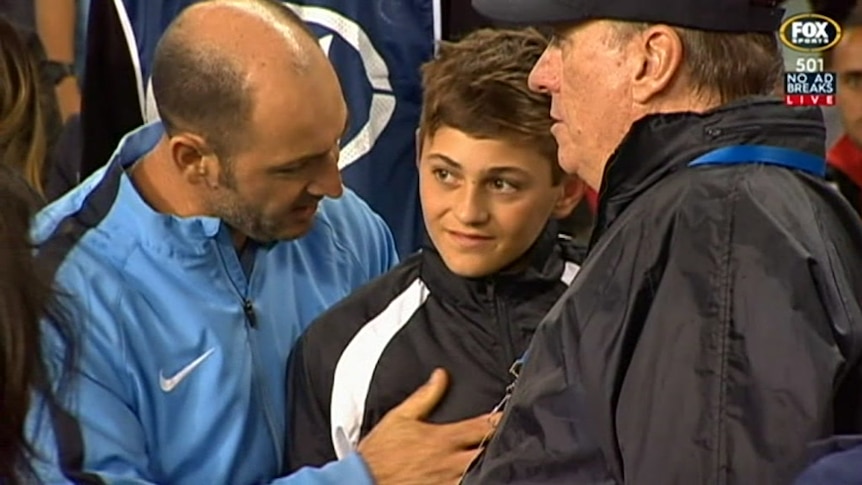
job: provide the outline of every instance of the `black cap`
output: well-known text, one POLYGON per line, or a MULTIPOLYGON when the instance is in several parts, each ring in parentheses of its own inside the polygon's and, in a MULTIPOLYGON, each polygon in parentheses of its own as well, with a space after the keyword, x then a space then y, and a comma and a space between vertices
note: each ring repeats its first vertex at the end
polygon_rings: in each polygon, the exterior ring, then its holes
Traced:
POLYGON ((603 19, 663 24, 700 30, 727 32, 774 32, 779 30, 785 10, 777 5, 782 2, 775 0, 473 0, 472 5, 479 13, 496 20, 520 24, 541 24, 574 23, 588 20, 603 19))

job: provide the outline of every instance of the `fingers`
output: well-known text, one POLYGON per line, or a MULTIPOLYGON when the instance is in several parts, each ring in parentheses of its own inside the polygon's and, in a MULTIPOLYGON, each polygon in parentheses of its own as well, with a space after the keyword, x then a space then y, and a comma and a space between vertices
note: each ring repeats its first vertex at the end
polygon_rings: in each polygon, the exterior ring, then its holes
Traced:
POLYGON ((459 471, 457 478, 456 484, 461 482, 464 476, 473 462, 475 461, 482 451, 481 449, 475 449, 473 450, 468 450, 460 452, 453 456, 452 458, 454 465, 459 471))
POLYGON ((446 424, 437 426, 438 432, 450 442, 456 446, 464 448, 471 448, 483 443, 484 440, 489 439, 496 427, 499 417, 498 415, 484 415, 454 423, 446 424))
POLYGON ((459 485, 470 466, 479 455, 482 450, 467 450, 457 452, 448 456, 444 459, 436 462, 439 468, 435 475, 434 483, 444 485, 459 485))
POLYGON ((428 381, 390 412, 409 419, 420 420, 428 416, 445 394, 448 384, 448 377, 445 371, 441 369, 435 369, 428 381))

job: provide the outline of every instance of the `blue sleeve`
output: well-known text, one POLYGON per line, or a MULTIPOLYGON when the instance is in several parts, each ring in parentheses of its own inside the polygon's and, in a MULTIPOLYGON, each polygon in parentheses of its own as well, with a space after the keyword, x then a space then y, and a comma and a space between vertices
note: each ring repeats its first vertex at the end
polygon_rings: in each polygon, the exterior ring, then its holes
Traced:
POLYGON ((336 225, 337 236, 347 244, 364 272, 354 284, 358 287, 370 280, 385 273, 399 263, 399 258, 394 238, 390 229, 384 220, 367 205, 359 196, 349 189, 345 188, 343 204, 337 206, 344 211, 340 218, 331 221, 336 225))
MULTIPOLYGON (((51 484, 94 483, 125 484, 152 484, 156 478, 153 474, 154 465, 148 456, 146 433, 135 406, 136 378, 127 371, 132 365, 128 361, 126 335, 121 331, 125 300, 120 290, 112 291, 96 284, 85 286, 87 279, 71 270, 64 274, 62 287, 79 288, 72 298, 64 299, 64 317, 74 324, 74 344, 76 348, 74 369, 55 379, 55 388, 59 388, 58 406, 38 397, 34 397, 28 424, 28 437, 40 459, 34 460, 33 465, 40 483, 51 484)), ((340 461, 331 463, 319 468, 305 468, 290 476, 274 479, 272 483, 290 485, 373 484, 370 473, 359 455, 355 454, 340 461)), ((47 362, 54 376, 59 376, 66 349, 66 340, 51 330, 55 326, 46 324, 44 336, 47 362)))
MULTIPOLYGON (((33 463, 41 483, 48 485, 68 485, 80 483, 99 483, 133 485, 148 485, 154 483, 146 478, 143 474, 135 472, 131 467, 135 455, 121 457, 119 453, 111 454, 112 470, 97 470, 89 468, 75 471, 63 465, 60 448, 52 445, 58 437, 54 431, 54 425, 60 428, 70 422, 63 423, 62 411, 51 410, 42 400, 38 403, 29 424, 30 436, 36 446, 36 450, 41 459, 33 463), (126 471, 118 470, 122 466, 126 466, 126 471), (46 421, 55 420, 53 426, 46 421)), ((271 485, 341 485, 347 483, 354 485, 374 485, 374 482, 363 460, 356 452, 341 460, 333 462, 319 468, 306 467, 291 475, 273 480, 271 485)))
POLYGON ((355 193, 350 194, 360 200, 366 220, 366 224, 369 229, 367 234, 370 239, 368 246, 371 246, 364 252, 367 256, 368 267, 370 272, 369 276, 369 280, 387 272, 399 263, 399 258, 395 241, 390 228, 383 218, 375 212, 363 201, 355 193))
MULTIPOLYGON (((62 407, 48 405, 42 400, 34 401, 31 440, 39 453, 50 458, 36 467, 44 483, 92 483, 85 477, 97 477, 107 483, 148 483, 152 481, 144 431, 132 405, 131 390, 134 381, 125 369, 126 346, 115 320, 122 318, 109 308, 116 304, 118 296, 78 290, 72 298, 63 299, 64 316, 73 324, 75 352, 74 374, 68 373, 54 384, 60 389, 58 400, 62 407)), ((50 330, 55 327, 45 324, 45 343, 49 364, 57 376, 67 349, 67 342, 50 330)), ((63 288, 84 288, 85 279, 66 272, 63 288)))
POLYGON ((393 235, 388 226, 383 219, 375 214, 376 229, 377 235, 376 239, 378 247, 374 254, 378 255, 378 258, 371 267, 373 273, 370 277, 374 278, 387 272, 399 263, 399 258, 393 235))
MULTIPOLYGON (((144 441, 135 441, 135 436, 129 436, 123 443, 119 439, 120 431, 109 437, 113 442, 102 441, 102 445, 116 444, 120 447, 113 453, 107 453, 102 457, 103 469, 87 466, 83 469, 74 469, 74 449, 57 446, 60 436, 55 432, 73 423, 71 416, 46 404, 44 400, 37 400, 28 425, 30 437, 40 458, 32 463, 41 483, 48 485, 68 485, 82 483, 99 483, 133 485, 146 485, 153 484, 142 471, 140 464, 146 462, 143 453, 131 450, 144 441)), ((291 475, 273 480, 272 485, 341 485, 347 483, 354 485, 375 485, 371 475, 360 455, 353 453, 341 460, 333 462, 319 468, 306 467, 291 475)), ((110 416, 110 422, 118 423, 117 416, 110 416)), ((103 407, 96 412, 110 411, 108 407, 103 407)), ((66 445, 75 445, 71 441, 66 445)))

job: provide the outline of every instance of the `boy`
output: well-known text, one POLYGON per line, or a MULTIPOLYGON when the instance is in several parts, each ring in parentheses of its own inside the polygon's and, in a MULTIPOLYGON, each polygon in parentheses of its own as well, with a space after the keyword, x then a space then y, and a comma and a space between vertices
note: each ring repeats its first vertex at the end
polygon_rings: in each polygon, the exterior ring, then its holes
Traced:
POLYGON ((486 413, 500 403, 513 379, 510 369, 526 348, 537 325, 574 278, 584 252, 557 234, 553 220, 567 216, 581 199, 584 188, 580 180, 565 175, 557 164, 557 146, 551 133, 550 98, 528 91, 527 77, 547 45, 547 39, 533 29, 523 30, 478 30, 456 44, 443 43, 437 58, 423 67, 424 99, 419 135, 420 196, 431 245, 357 291, 318 318, 294 348, 288 373, 289 389, 302 390, 289 397, 287 464, 292 471, 307 465, 318 466, 350 452, 384 415, 424 382, 435 367, 444 367, 450 374, 450 386, 444 399, 427 420, 436 423, 454 422, 486 413))

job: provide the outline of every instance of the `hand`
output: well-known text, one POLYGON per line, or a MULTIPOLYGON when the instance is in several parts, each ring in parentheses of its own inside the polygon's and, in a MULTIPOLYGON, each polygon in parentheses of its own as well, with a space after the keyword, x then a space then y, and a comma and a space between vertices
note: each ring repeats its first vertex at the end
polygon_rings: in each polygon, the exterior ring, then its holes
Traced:
POLYGON ((433 410, 445 393, 448 383, 447 374, 441 369, 436 369, 426 383, 398 406, 385 415, 377 425, 358 446, 358 451, 368 466, 377 485, 400 485, 457 484, 465 470, 481 450, 478 446, 491 434, 499 420, 499 415, 485 415, 450 424, 434 425, 422 421, 433 410))

